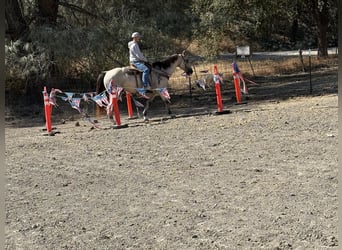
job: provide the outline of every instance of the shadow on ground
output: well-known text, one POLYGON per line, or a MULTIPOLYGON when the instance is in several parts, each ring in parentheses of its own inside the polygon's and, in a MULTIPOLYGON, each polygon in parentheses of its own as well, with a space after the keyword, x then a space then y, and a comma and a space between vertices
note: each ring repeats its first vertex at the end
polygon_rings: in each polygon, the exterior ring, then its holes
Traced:
MULTIPOLYGON (((250 103, 267 101, 284 100, 291 98, 303 96, 313 96, 331 94, 338 92, 338 76, 337 67, 318 71, 310 73, 301 73, 289 75, 266 77, 256 77, 252 79, 257 85, 247 82, 248 90, 248 95, 242 95, 243 101, 250 103)), ((204 90, 194 87, 191 93, 176 94, 172 89, 170 90, 171 100, 171 107, 174 113, 178 115, 184 115, 213 112, 217 109, 215 87, 210 85, 208 89, 204 90)), ((6 100, 5 115, 5 125, 18 127, 45 126, 44 104, 43 106, 43 99, 37 104, 29 104, 18 101, 14 102, 10 100, 6 100)), ((71 108, 69 104, 59 100, 58 103, 59 106, 53 109, 53 122, 62 122, 66 120, 72 121, 82 118, 76 109, 71 108)), ((221 87, 222 99, 224 107, 230 107, 236 103, 235 91, 234 86, 232 81, 225 81, 221 87)), ((149 114, 151 117, 166 114, 165 107, 160 98, 156 98, 152 103, 149 114)), ((83 107, 88 114, 92 117, 97 116, 99 111, 95 103, 91 102, 83 107)), ((124 99, 119 103, 120 112, 123 116, 127 116, 126 100, 124 99)), ((101 114, 105 117, 105 112, 102 108, 101 114)), ((144 102, 143 98, 137 100, 144 102)), ((12 97, 5 96, 7 99, 12 97)), ((141 114, 142 109, 138 110, 141 114)), ((134 112, 137 113, 135 108, 134 112)))

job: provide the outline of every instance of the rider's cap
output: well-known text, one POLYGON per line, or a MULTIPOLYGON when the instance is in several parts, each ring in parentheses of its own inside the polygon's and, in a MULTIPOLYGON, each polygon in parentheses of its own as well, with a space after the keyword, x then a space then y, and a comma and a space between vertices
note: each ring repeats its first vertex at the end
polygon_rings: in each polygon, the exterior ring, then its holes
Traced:
POLYGON ((142 37, 141 36, 139 32, 135 32, 132 34, 132 38, 138 37, 142 37))

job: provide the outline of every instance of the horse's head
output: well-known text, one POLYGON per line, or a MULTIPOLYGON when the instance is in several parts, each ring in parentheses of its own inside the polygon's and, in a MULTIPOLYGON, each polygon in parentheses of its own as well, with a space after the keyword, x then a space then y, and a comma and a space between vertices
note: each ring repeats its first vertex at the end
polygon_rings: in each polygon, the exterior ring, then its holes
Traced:
POLYGON ((187 76, 191 75, 193 72, 193 70, 190 64, 189 65, 189 61, 186 57, 185 52, 186 52, 185 50, 179 55, 180 61, 181 59, 179 66, 182 70, 183 69, 187 76))
POLYGON ((175 71, 177 67, 181 68, 185 73, 187 75, 191 75, 193 72, 192 68, 189 63, 189 61, 186 57, 184 52, 181 54, 175 54, 161 61, 157 61, 152 63, 152 67, 155 69, 163 71, 169 75, 170 76, 175 71))

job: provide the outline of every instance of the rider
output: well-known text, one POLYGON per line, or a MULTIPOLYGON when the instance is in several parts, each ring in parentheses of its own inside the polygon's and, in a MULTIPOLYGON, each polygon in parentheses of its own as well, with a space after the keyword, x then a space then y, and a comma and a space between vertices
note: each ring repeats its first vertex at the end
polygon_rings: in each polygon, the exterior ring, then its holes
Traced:
POLYGON ((128 42, 130 64, 134 65, 137 68, 142 71, 142 83, 145 89, 150 89, 149 76, 149 72, 150 72, 149 68, 144 64, 149 62, 148 61, 141 51, 138 42, 139 42, 141 37, 140 33, 136 32, 134 32, 131 37, 132 37, 132 41, 128 42))

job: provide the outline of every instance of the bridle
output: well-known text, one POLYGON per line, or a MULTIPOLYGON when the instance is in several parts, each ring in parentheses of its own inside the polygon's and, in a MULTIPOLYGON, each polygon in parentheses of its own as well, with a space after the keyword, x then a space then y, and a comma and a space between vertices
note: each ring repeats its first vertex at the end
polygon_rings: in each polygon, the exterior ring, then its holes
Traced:
POLYGON ((190 76, 193 72, 192 68, 189 66, 187 64, 188 59, 185 59, 184 55, 182 54, 180 54, 182 59, 182 63, 184 64, 184 70, 187 76, 188 75, 190 74, 190 76))

